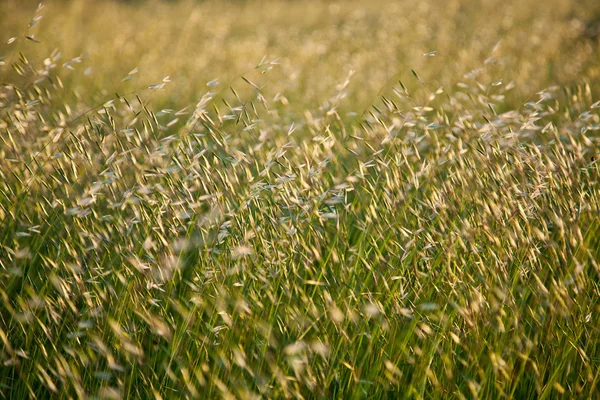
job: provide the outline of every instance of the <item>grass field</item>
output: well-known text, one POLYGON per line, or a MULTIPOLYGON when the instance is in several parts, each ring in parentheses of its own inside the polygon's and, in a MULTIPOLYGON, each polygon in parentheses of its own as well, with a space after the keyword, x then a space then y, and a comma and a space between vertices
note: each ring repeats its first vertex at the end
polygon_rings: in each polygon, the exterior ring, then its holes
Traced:
POLYGON ((600 388, 600 5, 596 1, 550 0, 381 1, 50 1, 42 7, 31 1, 0 1, 0 398, 203 399, 303 398, 308 399, 415 398, 513 399, 597 398, 600 388))

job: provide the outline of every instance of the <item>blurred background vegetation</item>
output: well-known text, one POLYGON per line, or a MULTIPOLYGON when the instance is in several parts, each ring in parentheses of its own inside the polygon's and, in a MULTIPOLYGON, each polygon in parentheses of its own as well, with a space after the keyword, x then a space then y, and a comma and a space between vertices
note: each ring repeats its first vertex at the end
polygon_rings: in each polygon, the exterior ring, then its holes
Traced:
POLYGON ((273 107, 289 107, 288 115, 310 109, 326 101, 351 72, 355 71, 348 87, 349 98, 341 106, 343 111, 360 113, 371 104, 385 85, 400 80, 412 91, 425 84, 431 91, 443 86, 448 91, 470 79, 486 85, 502 80, 508 87, 504 104, 508 107, 518 106, 540 90, 551 85, 571 85, 587 79, 595 92, 600 71, 598 44, 598 21, 600 3, 594 1, 550 0, 543 3, 531 0, 401 1, 189 1, 53 1, 48 3, 38 24, 26 30, 40 42, 29 41, 6 44, 9 38, 23 34, 34 13, 37 1, 5 0, 0 5, 1 57, 17 49, 40 61, 57 52, 61 53, 60 65, 79 56, 63 82, 79 96, 94 104, 115 93, 136 90, 157 82, 168 75, 173 82, 169 89, 153 99, 155 106, 184 106, 197 101, 208 89, 205 83, 217 79, 222 83, 230 83, 255 66, 264 56, 269 60, 278 59, 280 64, 265 78, 256 70, 253 77, 263 89, 267 100, 284 99, 273 107), (126 78, 131 70, 140 71, 126 78), (412 72, 418 74, 421 84, 412 72))

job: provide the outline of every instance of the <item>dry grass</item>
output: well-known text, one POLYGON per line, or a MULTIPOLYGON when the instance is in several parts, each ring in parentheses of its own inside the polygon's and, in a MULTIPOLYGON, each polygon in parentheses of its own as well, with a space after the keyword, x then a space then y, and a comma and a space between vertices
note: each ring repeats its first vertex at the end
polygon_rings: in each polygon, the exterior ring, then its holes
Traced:
POLYGON ((600 206, 598 63, 596 39, 585 36, 585 21, 597 8, 558 0, 541 9, 532 2, 496 1, 440 4, 434 0, 413 6, 402 4, 265 2, 231 3, 59 3, 38 11, 44 18, 23 34, 24 11, 11 1, 0 6, 2 32, 14 31, 18 40, 2 48, 0 113, 0 397, 9 398, 591 398, 597 393, 599 380, 600 206))
MULTIPOLYGON (((349 101, 345 111, 363 110, 373 102, 378 91, 395 75, 413 88, 411 69, 435 90, 438 86, 452 87, 463 79, 463 75, 486 66, 483 72, 492 80, 514 81, 515 86, 507 101, 514 108, 534 93, 550 85, 569 84, 583 75, 595 80, 600 75, 597 53, 589 42, 577 40, 585 31, 585 23, 600 7, 594 6, 583 7, 580 1, 551 0, 540 8, 537 1, 471 0, 439 4, 439 0, 427 0, 415 5, 410 1, 347 1, 336 3, 316 1, 177 2, 122 3, 111 1, 92 2, 76 0, 49 5, 35 33, 41 41, 35 48, 40 61, 57 48, 63 55, 61 63, 82 55, 82 63, 74 65, 77 71, 62 76, 68 87, 76 89, 82 97, 102 101, 116 91, 127 92, 158 81, 168 74, 176 84, 161 97, 171 104, 193 104, 206 89, 205 83, 217 78, 224 84, 256 65, 263 55, 270 59, 280 58, 280 66, 273 71, 264 89, 269 98, 280 92, 301 112, 319 106, 352 69, 356 72, 349 88, 349 101), (121 82, 134 67, 140 70, 131 81, 121 82), (435 57, 422 56, 434 50, 435 57), (89 67, 89 75, 80 76, 89 67)), ((19 34, 31 17, 31 8, 23 7, 22 0, 6 0, 0 7, 1 15, 12 15, 0 21, 0 27, 7 37, 19 34)))

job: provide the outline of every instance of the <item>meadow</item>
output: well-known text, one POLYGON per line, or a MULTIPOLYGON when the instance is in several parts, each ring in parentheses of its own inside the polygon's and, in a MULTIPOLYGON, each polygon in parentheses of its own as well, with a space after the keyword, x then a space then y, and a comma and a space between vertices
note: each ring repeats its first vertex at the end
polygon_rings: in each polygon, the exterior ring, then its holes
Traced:
POLYGON ((598 398, 600 383, 600 4, 590 0, 527 0, 319 1, 249 0, 245 1, 55 0, 42 5, 28 0, 0 1, 0 399, 211 399, 380 399, 515 399, 598 398))

